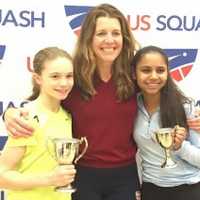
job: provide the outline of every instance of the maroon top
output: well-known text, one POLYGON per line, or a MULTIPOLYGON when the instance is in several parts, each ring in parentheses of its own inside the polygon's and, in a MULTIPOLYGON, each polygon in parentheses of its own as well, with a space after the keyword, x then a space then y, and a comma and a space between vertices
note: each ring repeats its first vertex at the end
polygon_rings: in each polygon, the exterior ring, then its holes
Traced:
POLYGON ((79 160, 79 165, 91 167, 102 168, 108 168, 128 165, 134 161, 135 161, 136 145, 133 140, 132 131, 133 133, 133 125, 137 110, 136 99, 135 95, 125 102, 118 102, 116 96, 116 90, 114 84, 112 80, 106 82, 100 81, 96 87, 97 93, 90 101, 86 101, 81 98, 80 93, 78 89, 74 87, 70 95, 63 103, 63 107, 71 112, 72 116, 73 124, 73 133, 74 137, 79 138, 84 136, 88 139, 89 146, 85 155, 79 160))

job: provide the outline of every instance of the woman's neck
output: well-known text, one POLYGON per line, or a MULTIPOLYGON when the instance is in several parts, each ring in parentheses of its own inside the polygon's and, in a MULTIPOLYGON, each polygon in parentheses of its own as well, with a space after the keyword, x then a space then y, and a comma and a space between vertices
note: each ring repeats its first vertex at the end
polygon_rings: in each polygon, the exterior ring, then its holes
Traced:
POLYGON ((112 69, 111 65, 105 64, 103 65, 102 63, 98 68, 97 66, 98 70, 99 76, 102 81, 107 82, 111 79, 112 75, 112 69))

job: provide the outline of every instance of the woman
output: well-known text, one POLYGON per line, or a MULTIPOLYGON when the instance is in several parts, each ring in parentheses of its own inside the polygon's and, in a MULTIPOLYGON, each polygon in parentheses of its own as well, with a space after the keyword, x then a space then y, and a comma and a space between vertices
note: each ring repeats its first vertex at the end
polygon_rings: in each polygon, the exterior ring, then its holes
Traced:
POLYGON ((141 159, 142 177, 143 181, 142 186, 142 200, 169 200, 190 200, 188 199, 198 200, 200 196, 200 149, 198 149, 200 142, 200 135, 191 131, 188 126, 186 119, 191 117, 195 111, 193 106, 191 100, 184 96, 180 90, 177 87, 170 76, 167 56, 162 49, 154 46, 149 46, 141 49, 137 52, 133 60, 134 76, 140 93, 138 93, 138 115, 135 124, 134 137, 139 149, 139 155, 141 159), (187 141, 183 141, 181 148, 176 151, 176 145, 172 152, 172 159, 177 163, 172 168, 161 165, 166 158, 163 150, 159 143, 155 141, 155 132, 160 128, 172 128, 176 134, 188 133, 187 141))
MULTIPOLYGON (((76 183, 77 191, 74 195, 74 199, 87 199, 98 200, 103 199, 115 200, 122 199, 131 200, 135 199, 135 193, 138 189, 136 165, 135 158, 136 146, 132 139, 133 121, 136 115, 136 101, 134 93, 134 84, 132 78, 130 65, 136 48, 136 42, 133 37, 127 22, 122 13, 114 7, 108 4, 103 4, 93 8, 88 14, 82 26, 82 30, 79 37, 74 57, 74 62, 75 86, 72 91, 69 98, 62 102, 63 107, 71 112, 73 120, 73 131, 74 137, 78 137, 86 136, 89 144, 88 150, 77 166, 77 170, 76 183)), ((23 120, 17 119, 17 121, 25 127, 27 127, 23 120)), ((21 130, 23 129, 17 125, 16 130, 21 130)), ((7 122, 13 125, 14 121, 10 122, 7 122)), ((13 128, 8 129, 12 132, 13 128)))

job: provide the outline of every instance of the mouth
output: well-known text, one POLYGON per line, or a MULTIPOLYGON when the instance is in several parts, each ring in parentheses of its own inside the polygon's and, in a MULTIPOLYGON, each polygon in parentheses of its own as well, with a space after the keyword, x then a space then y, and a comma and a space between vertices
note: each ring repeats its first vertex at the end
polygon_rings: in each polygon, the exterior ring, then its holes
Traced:
POLYGON ((56 89, 55 91, 62 95, 65 95, 69 93, 69 90, 65 89, 66 90, 61 89, 63 90, 59 89, 56 89))
POLYGON ((113 47, 111 48, 101 48, 102 51, 106 53, 112 53, 117 49, 113 47))
POLYGON ((160 84, 158 83, 151 83, 146 85, 149 87, 147 88, 152 89, 157 89, 158 88, 160 84))

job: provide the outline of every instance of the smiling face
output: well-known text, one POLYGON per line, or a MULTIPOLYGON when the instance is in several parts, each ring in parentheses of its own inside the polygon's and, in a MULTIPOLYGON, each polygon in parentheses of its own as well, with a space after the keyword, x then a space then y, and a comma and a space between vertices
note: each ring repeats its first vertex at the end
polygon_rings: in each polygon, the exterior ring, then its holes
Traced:
POLYGON ((136 66, 136 71, 135 76, 136 74, 137 83, 144 96, 160 96, 160 92, 163 87, 166 83, 168 75, 168 68, 167 64, 165 60, 161 54, 157 52, 148 52, 142 56, 136 66))
POLYGON ((73 86, 73 70, 72 61, 64 57, 57 57, 56 59, 50 60, 45 61, 43 65, 43 70, 41 71, 41 75, 35 74, 34 77, 37 83, 40 87, 40 96, 42 96, 46 98, 47 99, 58 101, 65 99, 67 97, 73 86))
POLYGON ((98 17, 96 23, 96 27, 95 32, 93 38, 92 45, 97 61, 98 65, 101 66, 101 64, 105 64, 106 63, 111 65, 121 52, 123 44, 123 40, 122 36, 120 23, 118 19, 114 18, 106 17, 98 17))

